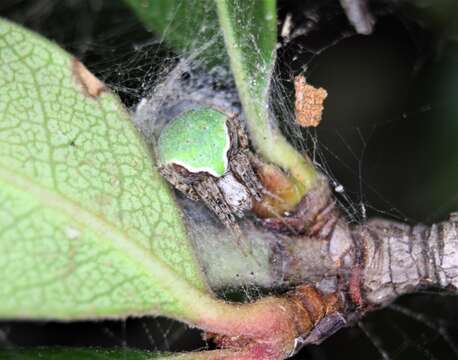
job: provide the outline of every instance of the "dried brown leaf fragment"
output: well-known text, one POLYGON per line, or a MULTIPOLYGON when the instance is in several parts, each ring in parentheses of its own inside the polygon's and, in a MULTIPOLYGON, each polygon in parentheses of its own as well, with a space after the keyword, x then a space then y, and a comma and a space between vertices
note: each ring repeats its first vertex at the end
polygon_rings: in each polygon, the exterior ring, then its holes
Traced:
POLYGON ((98 97, 105 89, 105 84, 98 79, 79 61, 77 59, 73 59, 72 64, 72 71, 76 81, 81 88, 83 93, 87 96, 94 98, 98 97))
POLYGON ((323 109, 323 103, 327 96, 328 95, 326 90, 322 88, 316 88, 308 84, 307 83, 305 78, 302 74, 295 77, 295 110, 296 122, 303 127, 315 127, 319 125, 321 121, 323 109))

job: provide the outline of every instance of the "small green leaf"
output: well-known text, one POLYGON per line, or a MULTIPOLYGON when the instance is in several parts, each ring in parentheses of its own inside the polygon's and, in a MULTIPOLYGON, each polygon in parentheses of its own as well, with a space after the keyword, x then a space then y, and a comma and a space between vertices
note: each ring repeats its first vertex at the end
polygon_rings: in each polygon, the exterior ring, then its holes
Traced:
POLYGON ((213 301, 207 294, 207 286, 196 260, 178 212, 167 186, 157 172, 148 151, 118 99, 101 87, 101 83, 77 61, 50 42, 5 20, 0 20, 0 279, 0 318, 46 318, 65 319, 125 316, 135 314, 159 314, 190 319, 197 298, 213 301))

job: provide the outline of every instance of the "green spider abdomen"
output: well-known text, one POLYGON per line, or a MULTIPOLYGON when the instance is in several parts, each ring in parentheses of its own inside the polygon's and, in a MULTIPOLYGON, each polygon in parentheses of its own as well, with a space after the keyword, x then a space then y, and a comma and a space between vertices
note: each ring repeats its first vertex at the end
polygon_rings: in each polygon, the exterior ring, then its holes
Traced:
POLYGON ((210 108, 201 108, 184 112, 170 122, 161 132, 158 143, 159 159, 162 164, 176 164, 182 166, 191 173, 206 172, 216 177, 220 177, 228 170, 228 151, 230 147, 230 139, 226 122, 227 118, 227 114, 210 108))

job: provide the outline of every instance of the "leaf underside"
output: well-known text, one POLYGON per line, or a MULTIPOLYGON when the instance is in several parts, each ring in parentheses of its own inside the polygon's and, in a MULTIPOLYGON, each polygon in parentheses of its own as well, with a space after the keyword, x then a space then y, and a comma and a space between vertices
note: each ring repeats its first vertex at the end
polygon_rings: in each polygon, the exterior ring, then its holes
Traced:
POLYGON ((188 360, 209 359, 213 357, 207 356, 204 353, 199 352, 181 353, 176 354, 168 353, 153 353, 140 350, 125 348, 114 349, 94 348, 38 348, 28 349, 0 350, 0 360, 89 360, 167 360, 188 360))
POLYGON ((0 316, 4 318, 43 318, 66 319, 104 317, 120 317, 133 314, 157 313, 175 317, 186 316, 191 310, 184 302, 193 302, 193 294, 200 296, 207 291, 206 284, 189 243, 179 214, 167 186, 159 176, 147 149, 130 122, 117 97, 104 90, 99 96, 89 96, 84 85, 91 87, 90 78, 76 74, 75 60, 52 43, 5 20, 0 20, 0 279, 0 316))

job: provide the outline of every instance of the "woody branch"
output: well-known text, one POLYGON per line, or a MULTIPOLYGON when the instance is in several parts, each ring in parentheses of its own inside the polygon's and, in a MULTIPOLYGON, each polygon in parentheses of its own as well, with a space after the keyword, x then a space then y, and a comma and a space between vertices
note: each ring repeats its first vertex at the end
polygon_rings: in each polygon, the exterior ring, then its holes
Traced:
MULTIPOLYGON (((456 291, 458 287, 458 216, 452 214, 449 220, 429 226, 420 224, 412 226, 391 220, 376 218, 362 224, 350 225, 338 209, 331 214, 335 219, 332 231, 325 236, 287 235, 276 234, 257 228, 251 228, 251 238, 261 239, 267 251, 254 255, 263 263, 267 255, 269 262, 268 274, 259 278, 259 282, 253 281, 253 285, 282 288, 302 284, 312 285, 325 295, 337 294, 342 305, 340 311, 349 323, 359 318, 366 312, 386 305, 395 300, 401 295, 414 292, 426 287, 436 287, 456 291)), ((312 200, 320 203, 308 203, 308 209, 324 208, 327 201, 333 201, 327 182, 323 181, 315 192, 324 196, 312 196, 312 200)), ((233 278, 231 271, 226 271, 212 286, 217 287, 246 285, 244 276, 233 278)), ((225 262, 230 263, 241 256, 235 244, 232 251, 227 247, 225 262)), ((206 262, 206 252, 202 251, 202 260, 209 273, 213 272, 211 261, 206 262)), ((201 242, 197 248, 204 249, 201 242)))

